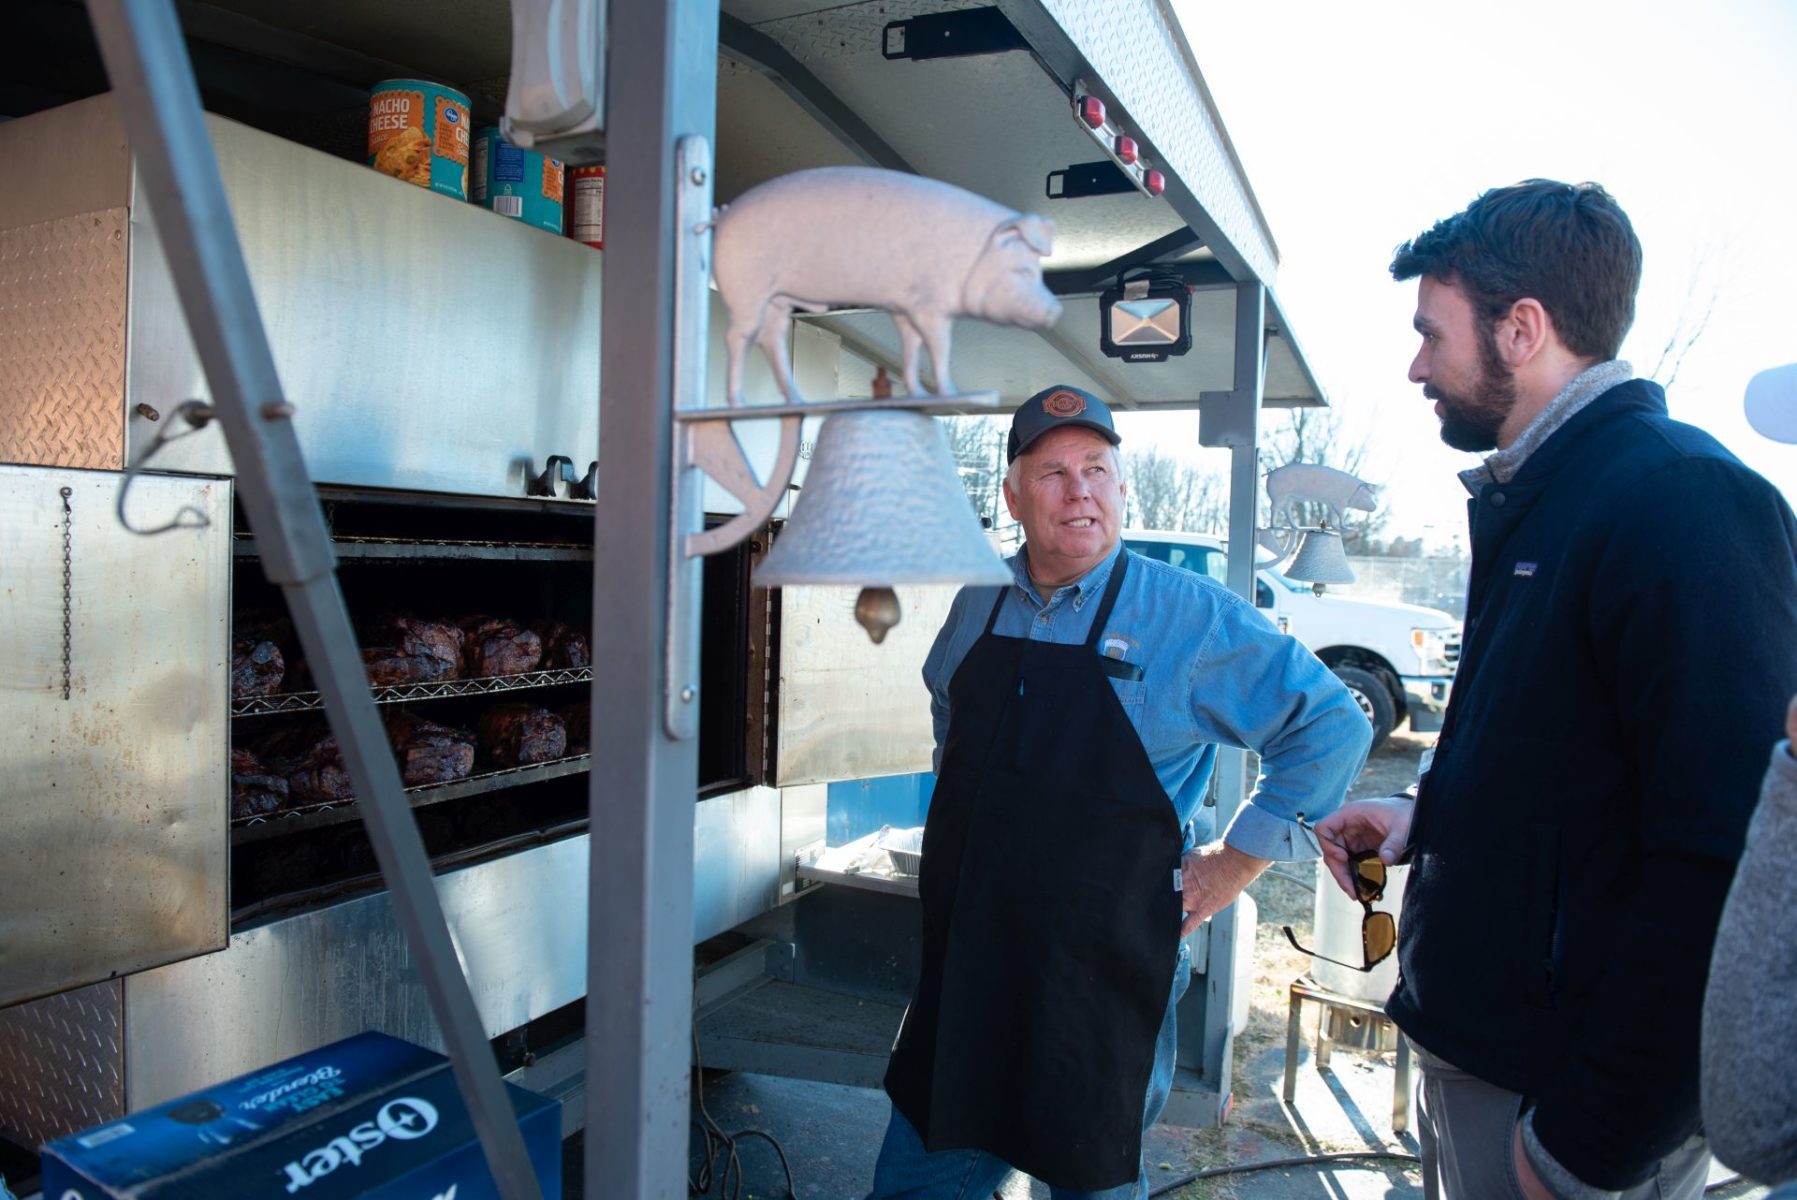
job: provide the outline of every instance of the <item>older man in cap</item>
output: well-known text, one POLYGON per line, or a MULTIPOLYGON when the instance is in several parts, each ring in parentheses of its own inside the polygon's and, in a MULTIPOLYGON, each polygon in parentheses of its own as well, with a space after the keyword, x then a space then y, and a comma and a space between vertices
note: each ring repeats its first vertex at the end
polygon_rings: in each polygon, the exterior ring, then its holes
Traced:
POLYGON ((923 965, 885 1080, 894 1108, 875 1174, 873 1200, 956 1200, 988 1197, 1015 1168, 1046 1182, 1057 1199, 1137 1200, 1147 1195, 1140 1140, 1167 1100, 1175 1062, 1174 1009, 1191 978, 1185 938, 1272 862, 1313 859, 1319 851, 1304 823, 1335 809, 1363 762, 1371 730, 1341 684, 1296 641, 1279 633, 1250 604, 1208 578, 1130 553, 1119 543, 1125 488, 1110 411, 1096 395, 1059 385, 1029 398, 1013 418, 1004 498, 1026 534, 1008 587, 963 589, 923 668, 935 718, 937 779, 922 846, 923 965), (1265 779, 1219 838, 1204 798, 1220 744, 1259 752, 1265 779))

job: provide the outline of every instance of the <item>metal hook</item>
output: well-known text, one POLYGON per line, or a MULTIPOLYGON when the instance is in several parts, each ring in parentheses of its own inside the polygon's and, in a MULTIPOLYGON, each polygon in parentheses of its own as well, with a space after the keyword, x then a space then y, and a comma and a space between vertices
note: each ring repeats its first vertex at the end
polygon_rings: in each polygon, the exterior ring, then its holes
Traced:
POLYGON ((152 536, 177 529, 204 529, 212 523, 202 511, 190 505, 183 505, 171 520, 155 528, 138 528, 133 526, 126 515, 127 496, 132 482, 166 444, 199 432, 215 418, 215 411, 209 403, 195 399, 183 401, 172 414, 188 427, 180 433, 171 433, 178 423, 172 420, 159 427, 151 443, 137 460, 127 468, 117 496, 116 513, 120 525, 129 532, 141 536, 152 536))

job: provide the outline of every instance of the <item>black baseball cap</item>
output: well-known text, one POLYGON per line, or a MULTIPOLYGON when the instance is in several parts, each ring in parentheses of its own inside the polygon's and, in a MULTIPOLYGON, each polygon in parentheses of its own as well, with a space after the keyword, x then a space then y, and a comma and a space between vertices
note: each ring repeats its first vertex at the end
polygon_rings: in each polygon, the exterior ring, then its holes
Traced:
POLYGON ((1042 436, 1055 428, 1073 426, 1088 428, 1102 435, 1114 446, 1120 444, 1121 437, 1116 433, 1108 405, 1092 393, 1069 385, 1055 385, 1038 392, 1023 403, 1014 414, 1007 447, 1007 463, 1012 462, 1042 436))

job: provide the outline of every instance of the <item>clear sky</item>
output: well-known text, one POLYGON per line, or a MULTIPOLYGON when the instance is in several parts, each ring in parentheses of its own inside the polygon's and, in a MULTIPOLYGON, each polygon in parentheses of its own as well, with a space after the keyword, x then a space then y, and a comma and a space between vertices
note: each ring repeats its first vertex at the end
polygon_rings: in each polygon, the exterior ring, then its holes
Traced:
MULTIPOLYGON (((1694 322, 1713 301, 1707 326, 1681 364, 1669 397, 1672 414, 1708 430, 1797 501, 1797 448, 1766 443, 1742 417, 1742 390, 1755 370, 1797 360, 1797 0, 1718 0, 1708 3, 1513 0, 1503 6, 1405 0, 1249 2, 1242 0, 1172 0, 1281 252, 1277 290, 1296 335, 1352 435, 1373 437, 1366 476, 1383 485, 1391 535, 1424 533, 1435 542, 1464 525, 1464 495, 1453 473, 1477 460, 1441 445, 1431 407, 1404 375, 1417 344, 1410 324, 1416 285, 1391 282, 1387 270, 1393 247, 1463 206, 1483 189, 1533 176, 1602 182, 1628 211, 1644 246, 1646 267, 1636 323, 1623 352, 1647 376, 1681 321, 1694 322)), ((1125 437, 1195 445, 1189 418, 1126 417, 1125 437)))

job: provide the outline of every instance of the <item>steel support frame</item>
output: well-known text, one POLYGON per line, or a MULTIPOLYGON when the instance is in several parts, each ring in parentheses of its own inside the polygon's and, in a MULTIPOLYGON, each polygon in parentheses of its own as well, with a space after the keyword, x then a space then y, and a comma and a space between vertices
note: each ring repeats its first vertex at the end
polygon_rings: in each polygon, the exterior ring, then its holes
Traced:
POLYGON ((676 152, 682 138, 714 139, 719 13, 717 0, 632 0, 609 5, 608 220, 601 373, 603 458, 594 535, 607 563, 594 579, 594 655, 608 667, 592 695, 591 870, 589 885, 585 1183, 588 1196, 681 1200, 686 1195, 691 1063, 694 801, 697 778, 697 739, 675 739, 664 722, 664 636, 693 637, 692 612, 669 612, 674 491, 676 380, 704 377, 705 317, 676 323, 676 152))
MULTIPOLYGON (((1203 445, 1231 449, 1227 582, 1230 589, 1253 603, 1256 581, 1254 545, 1258 513, 1260 416, 1264 390, 1266 341, 1266 287, 1256 281, 1236 285, 1233 389, 1201 394, 1200 440, 1203 445)), ((1227 1113, 1232 1077, 1232 1017, 1236 953, 1253 951, 1253 933, 1238 940, 1236 904, 1211 918, 1203 995, 1188 994, 1180 1009, 1181 1036, 1176 1087, 1194 1071, 1203 1090, 1215 1093, 1215 1111, 1197 1114, 1221 1124, 1227 1113)), ((1249 793, 1254 776, 1248 751, 1220 748, 1217 761, 1216 824, 1221 833, 1249 793)))
POLYGON ((740 19, 725 14, 720 21, 719 46, 722 53, 758 71, 867 165, 917 174, 917 169, 821 81, 816 75, 778 42, 740 19))
POLYGON ((513 1110, 439 904, 429 862, 368 684, 353 627, 337 581, 330 537, 291 422, 295 411, 283 395, 205 122, 191 62, 171 0, 89 0, 88 10, 185 315, 236 470, 236 490, 257 539, 266 575, 281 588, 360 803, 361 814, 452 1062, 457 1081, 502 1196, 509 1200, 537 1200, 541 1196, 513 1110))
POLYGON ((1219 264, 1212 262, 1173 264, 1172 260, 1203 247, 1203 240, 1189 229, 1181 228, 1098 266, 1045 272, 1045 282, 1056 296, 1095 294, 1113 285, 1121 272, 1155 265, 1179 275, 1194 286, 1216 287, 1233 286, 1234 280, 1219 264))

